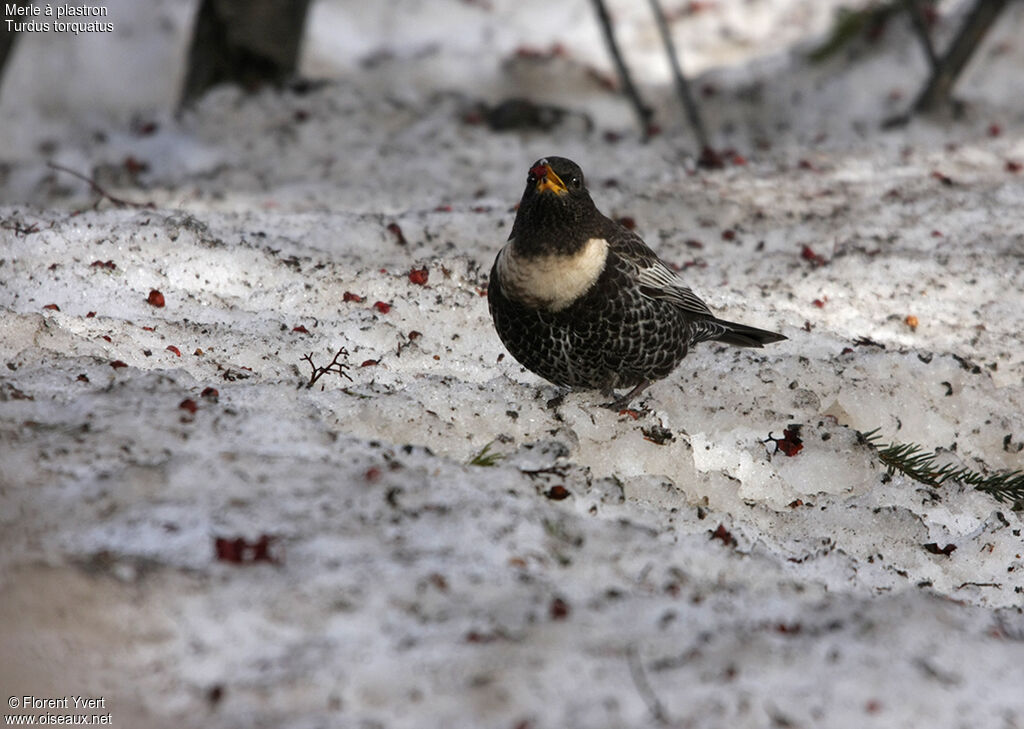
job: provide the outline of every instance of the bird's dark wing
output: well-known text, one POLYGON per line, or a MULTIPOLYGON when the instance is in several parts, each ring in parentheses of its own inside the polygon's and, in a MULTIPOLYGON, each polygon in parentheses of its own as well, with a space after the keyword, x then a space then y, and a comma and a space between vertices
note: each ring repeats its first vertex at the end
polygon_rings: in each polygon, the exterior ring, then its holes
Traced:
POLYGON ((641 294, 648 298, 669 301, 688 313, 703 317, 714 317, 712 313, 705 303, 684 284, 681 278, 650 249, 639 236, 614 223, 615 229, 608 232, 607 237, 610 249, 617 255, 622 262, 633 270, 641 294))

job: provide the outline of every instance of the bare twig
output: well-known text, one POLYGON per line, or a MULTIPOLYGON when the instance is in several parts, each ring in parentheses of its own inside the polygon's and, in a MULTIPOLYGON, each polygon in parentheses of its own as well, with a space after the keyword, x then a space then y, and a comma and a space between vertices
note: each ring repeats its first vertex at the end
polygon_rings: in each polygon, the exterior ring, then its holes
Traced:
MULTIPOLYGON (((128 207, 152 209, 156 207, 152 201, 143 203, 126 200, 113 195, 97 183, 94 179, 74 170, 52 162, 46 164, 51 168, 55 170, 67 173, 87 183, 93 191, 100 195, 102 199, 106 199, 118 207, 128 207)), ((93 206, 95 208, 99 201, 93 206)))
POLYGON ((1008 0, 976 0, 960 30, 948 49, 938 61, 927 84, 915 101, 912 108, 914 112, 931 111, 949 103, 953 86, 959 76, 995 21, 1006 6, 1008 0))
POLYGON ((331 362, 325 367, 317 366, 314 362, 312 353, 305 355, 302 359, 310 364, 312 370, 309 382, 305 385, 308 390, 325 374, 334 373, 350 381, 353 381, 346 371, 350 367, 347 363, 339 361, 339 358, 347 358, 349 353, 345 347, 341 347, 335 355, 331 362))
POLYGON ((696 138, 698 146, 702 153, 710 148, 707 133, 700 114, 699 108, 691 91, 689 84, 682 71, 666 17, 658 0, 649 0, 664 47, 669 60, 674 80, 676 91, 696 138))
POLYGON ((23 236, 39 232, 39 227, 37 222, 30 225, 26 225, 13 217, 8 219, 0 220, 0 229, 4 229, 13 231, 17 235, 23 236))
POLYGON ((613 25, 604 0, 592 0, 596 12, 610 53, 614 61, 623 90, 632 103, 640 124, 641 132, 645 139, 650 136, 651 129, 652 109, 644 103, 634 82, 622 56, 615 37, 613 25))

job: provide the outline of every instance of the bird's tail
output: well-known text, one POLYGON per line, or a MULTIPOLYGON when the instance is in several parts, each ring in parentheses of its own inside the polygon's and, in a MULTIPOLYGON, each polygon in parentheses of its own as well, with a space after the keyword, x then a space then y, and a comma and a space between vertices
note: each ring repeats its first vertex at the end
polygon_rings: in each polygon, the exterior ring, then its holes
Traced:
POLYGON ((699 338, 703 340, 711 340, 724 342, 735 346, 760 348, 764 345, 788 339, 784 335, 750 326, 718 319, 712 319, 701 323, 706 325, 706 335, 699 338))

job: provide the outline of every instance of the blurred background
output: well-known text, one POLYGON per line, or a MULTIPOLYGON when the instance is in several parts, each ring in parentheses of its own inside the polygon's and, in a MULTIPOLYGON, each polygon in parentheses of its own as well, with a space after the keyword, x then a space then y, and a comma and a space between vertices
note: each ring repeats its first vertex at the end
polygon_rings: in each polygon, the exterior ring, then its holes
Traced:
MULTIPOLYGON (((186 120, 210 89, 233 85, 258 94, 269 85, 309 92, 309 82, 345 83, 388 99, 415 103, 440 92, 458 97, 453 123, 484 123, 499 131, 547 131, 569 123, 578 137, 592 132, 614 141, 622 134, 644 136, 599 23, 601 4, 584 0, 551 3, 538 0, 391 0, 370 3, 330 0, 303 3, 176 0, 111 0, 98 6, 106 15, 71 19, 108 22, 112 32, 4 32, 8 52, 0 89, 0 165, 0 195, 9 200, 29 200, 45 192, 40 169, 22 169, 19 164, 42 158, 97 164, 121 163, 129 156, 146 169, 129 170, 137 182, 154 184, 179 167, 165 157, 183 154, 188 167, 189 145, 165 136, 141 145, 125 137, 152 134, 159 125, 177 125, 194 141, 213 141, 186 120), (510 100, 529 104, 522 107, 496 107, 510 100), (98 139, 108 146, 106 153, 94 148, 98 139)), ((659 5, 713 149, 765 157, 775 147, 851 145, 886 121, 910 111, 935 68, 918 32, 922 22, 939 58, 952 44, 979 8, 992 17, 967 47, 964 74, 957 79, 956 94, 984 130, 1021 121, 1022 4, 979 0, 860 0, 665 0, 659 5)), ((697 157, 702 149, 681 107, 652 4, 641 0, 608 0, 605 10, 623 58, 650 113, 648 132, 673 134, 683 152, 697 157)))

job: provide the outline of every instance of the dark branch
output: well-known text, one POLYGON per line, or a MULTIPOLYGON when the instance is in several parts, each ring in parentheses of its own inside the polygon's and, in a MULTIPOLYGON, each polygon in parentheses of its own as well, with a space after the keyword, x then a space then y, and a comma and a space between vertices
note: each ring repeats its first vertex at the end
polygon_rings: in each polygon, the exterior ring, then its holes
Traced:
POLYGON ((696 137, 699 149, 702 151, 710 149, 707 133, 698 107, 687 80, 682 72, 677 53, 665 15, 658 0, 649 0, 661 37, 667 55, 669 59, 674 80, 676 91, 688 120, 696 137))
POLYGON ((939 59, 930 35, 921 6, 921 0, 903 0, 906 6, 912 22, 913 27, 924 49, 929 62, 929 69, 934 73, 939 64, 939 59))
POLYGON ((1006 6, 1008 0, 976 0, 959 32, 944 55, 939 59, 927 84, 915 101, 912 108, 914 112, 933 111, 949 103, 953 87, 957 79, 997 18, 1006 6))
POLYGON ((607 46, 615 64, 620 81, 624 92, 631 101, 639 121, 642 135, 646 140, 650 135, 651 120, 653 113, 650 107, 646 105, 641 97, 622 56, 615 37, 613 25, 604 0, 591 0, 598 16, 607 46))

